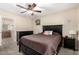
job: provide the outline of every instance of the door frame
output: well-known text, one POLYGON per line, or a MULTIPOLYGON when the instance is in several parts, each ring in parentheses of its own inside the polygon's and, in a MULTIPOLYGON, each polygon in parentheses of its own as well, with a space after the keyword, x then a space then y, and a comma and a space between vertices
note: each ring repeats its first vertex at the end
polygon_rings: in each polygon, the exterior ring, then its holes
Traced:
POLYGON ((2 46, 2 17, 0 15, 0 46, 2 46))
POLYGON ((3 25, 2 19, 5 18, 12 19, 13 23, 12 25, 13 27, 11 31, 12 39, 16 42, 17 42, 16 37, 16 32, 15 19, 13 18, 6 17, 2 16, 4 17, 0 16, 0 46, 2 46, 2 23, 3 25))

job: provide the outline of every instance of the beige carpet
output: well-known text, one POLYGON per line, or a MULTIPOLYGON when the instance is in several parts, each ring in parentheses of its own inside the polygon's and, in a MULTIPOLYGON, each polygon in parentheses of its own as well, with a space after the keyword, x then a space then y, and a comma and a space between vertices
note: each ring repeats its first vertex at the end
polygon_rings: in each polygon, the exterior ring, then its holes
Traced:
POLYGON ((61 48, 58 55, 79 55, 79 51, 73 51, 72 49, 62 48, 61 48))
POLYGON ((18 52, 18 47, 16 43, 17 42, 15 42, 10 38, 5 38, 7 39, 3 39, 2 45, 3 44, 0 48, 0 55, 20 55, 22 54, 18 52))
MULTIPOLYGON (((18 47, 16 43, 17 42, 15 42, 10 38, 5 38, 7 39, 3 39, 3 43, 2 43, 3 45, 4 46, 0 47, 0 55, 21 55, 23 54, 18 52, 18 47)), ((69 49, 61 48, 58 54, 59 55, 75 55, 79 54, 79 51, 74 51, 69 49)))

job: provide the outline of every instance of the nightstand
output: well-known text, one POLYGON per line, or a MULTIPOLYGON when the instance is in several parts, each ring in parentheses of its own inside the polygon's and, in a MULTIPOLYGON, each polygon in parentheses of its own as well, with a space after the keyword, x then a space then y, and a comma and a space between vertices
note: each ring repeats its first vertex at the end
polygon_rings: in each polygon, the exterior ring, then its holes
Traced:
POLYGON ((67 48, 75 50, 75 39, 74 38, 66 37, 64 39, 64 48, 67 48))

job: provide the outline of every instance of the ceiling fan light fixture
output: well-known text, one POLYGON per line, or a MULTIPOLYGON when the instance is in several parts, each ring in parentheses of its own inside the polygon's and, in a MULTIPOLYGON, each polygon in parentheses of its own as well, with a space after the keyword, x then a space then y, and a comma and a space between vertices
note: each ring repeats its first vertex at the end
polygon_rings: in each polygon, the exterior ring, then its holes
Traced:
POLYGON ((26 11, 29 13, 33 13, 33 11, 29 10, 30 11, 26 11))
POLYGON ((34 10, 43 10, 39 7, 35 7, 34 10))

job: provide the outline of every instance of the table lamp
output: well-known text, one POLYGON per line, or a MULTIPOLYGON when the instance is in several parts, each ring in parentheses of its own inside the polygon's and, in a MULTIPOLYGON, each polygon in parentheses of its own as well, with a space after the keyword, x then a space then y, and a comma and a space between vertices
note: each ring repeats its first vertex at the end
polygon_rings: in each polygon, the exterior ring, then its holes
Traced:
POLYGON ((76 31, 74 30, 70 30, 69 33, 71 36, 71 38, 76 38, 76 31))

